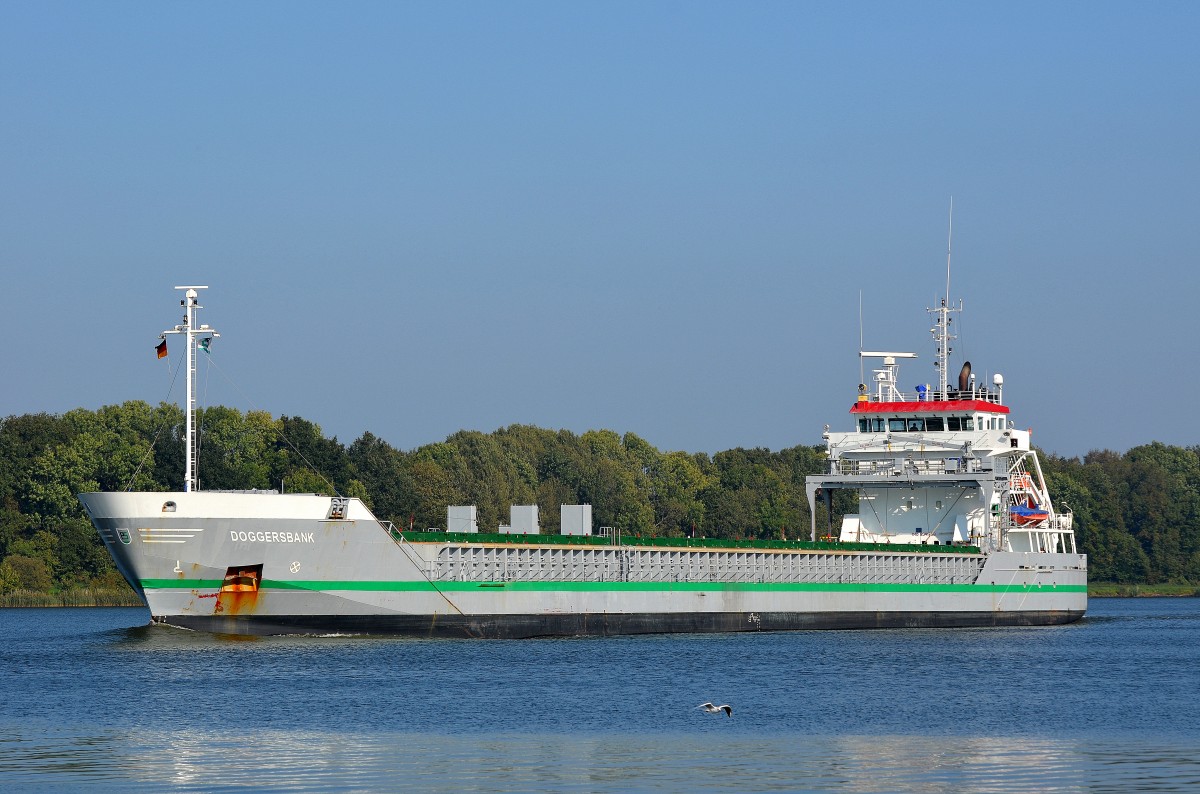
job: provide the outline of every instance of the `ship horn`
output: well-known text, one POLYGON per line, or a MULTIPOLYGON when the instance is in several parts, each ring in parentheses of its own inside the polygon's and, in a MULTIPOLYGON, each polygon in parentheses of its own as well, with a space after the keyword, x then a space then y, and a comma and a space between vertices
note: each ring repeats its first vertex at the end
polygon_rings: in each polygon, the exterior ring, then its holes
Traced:
POLYGON ((969 361, 965 361, 958 377, 958 387, 960 391, 966 391, 969 386, 969 380, 971 372, 971 365, 969 361))

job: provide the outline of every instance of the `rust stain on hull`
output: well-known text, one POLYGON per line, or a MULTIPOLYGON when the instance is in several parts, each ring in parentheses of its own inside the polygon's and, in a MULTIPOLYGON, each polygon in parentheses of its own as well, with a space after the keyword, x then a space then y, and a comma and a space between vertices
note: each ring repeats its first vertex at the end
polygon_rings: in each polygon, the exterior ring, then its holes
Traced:
POLYGON ((251 566, 233 566, 228 569, 221 588, 216 595, 217 599, 213 611, 213 615, 251 615, 256 611, 262 572, 262 564, 251 566))
POLYGON ((252 591, 223 591, 218 594, 214 609, 214 614, 237 615, 255 614, 259 594, 257 590, 252 591))

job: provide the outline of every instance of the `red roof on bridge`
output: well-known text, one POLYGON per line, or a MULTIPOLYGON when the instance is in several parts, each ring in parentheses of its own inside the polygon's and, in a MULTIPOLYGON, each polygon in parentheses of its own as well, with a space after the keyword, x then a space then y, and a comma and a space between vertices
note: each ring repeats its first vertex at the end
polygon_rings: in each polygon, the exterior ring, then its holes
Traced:
POLYGON ((853 414, 892 413, 950 413, 983 412, 1002 414, 1010 414, 1010 409, 1006 406, 982 400, 950 400, 944 401, 878 402, 860 401, 855 403, 849 411, 853 414))

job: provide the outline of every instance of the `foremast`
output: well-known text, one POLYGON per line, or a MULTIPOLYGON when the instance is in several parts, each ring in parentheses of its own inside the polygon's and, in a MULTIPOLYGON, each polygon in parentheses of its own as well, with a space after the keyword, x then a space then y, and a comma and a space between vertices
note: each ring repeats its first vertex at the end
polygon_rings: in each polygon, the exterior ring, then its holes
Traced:
POLYGON ((198 290, 208 289, 207 286, 193 285, 189 286, 176 286, 175 289, 186 291, 180 303, 185 309, 182 323, 162 332, 160 338, 176 334, 182 335, 185 343, 185 372, 186 376, 184 413, 185 417, 185 459, 184 492, 198 491, 198 446, 196 442, 195 409, 195 375, 197 360, 198 345, 207 352, 211 339, 221 336, 207 324, 197 324, 197 311, 203 308, 198 302, 198 290), (199 337, 204 337, 203 342, 198 342, 199 337))

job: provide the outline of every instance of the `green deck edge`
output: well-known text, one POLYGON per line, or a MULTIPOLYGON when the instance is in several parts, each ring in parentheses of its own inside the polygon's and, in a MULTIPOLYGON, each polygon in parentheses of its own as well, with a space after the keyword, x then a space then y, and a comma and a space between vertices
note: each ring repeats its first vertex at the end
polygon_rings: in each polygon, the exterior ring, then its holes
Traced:
MULTIPOLYGON (((460 581, 446 582, 410 581, 367 581, 277 580, 263 579, 260 591, 466 592, 476 591, 547 592, 928 592, 949 593, 986 592, 1001 593, 1054 591, 1087 593, 1087 585, 1047 584, 930 584, 908 583, 841 583, 701 582, 523 581, 460 581)), ((144 579, 139 582, 144 590, 213 590, 221 588, 222 579, 144 579)))

